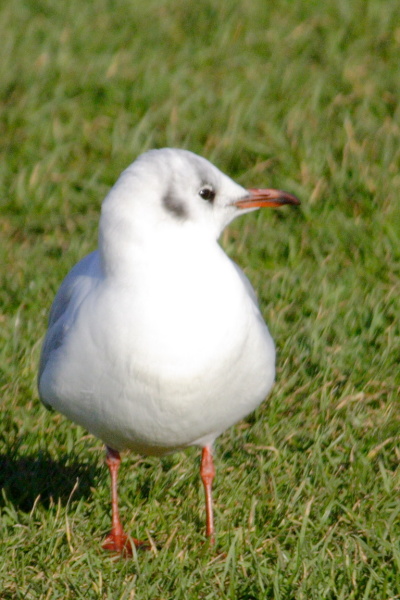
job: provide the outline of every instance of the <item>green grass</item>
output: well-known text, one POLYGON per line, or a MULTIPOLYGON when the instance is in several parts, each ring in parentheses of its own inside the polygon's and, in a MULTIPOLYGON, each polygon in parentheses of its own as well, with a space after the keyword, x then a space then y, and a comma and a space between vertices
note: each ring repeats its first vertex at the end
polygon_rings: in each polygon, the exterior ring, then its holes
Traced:
POLYGON ((5 0, 0 9, 0 134, 1 245, 0 350, 2 405, 0 436, 1 523, 0 546, 0 599, 169 599, 382 600, 400 598, 399 364, 400 360, 400 115, 399 102, 400 4, 394 0, 291 1, 235 0, 189 2, 184 0, 53 2, 42 0, 5 0), (253 415, 224 434, 217 442, 215 496, 218 546, 212 551, 203 543, 204 515, 196 448, 161 460, 126 456, 121 471, 121 512, 131 535, 153 539, 158 548, 129 560, 114 560, 98 547, 109 526, 109 484, 100 442, 59 415, 46 412, 38 400, 35 381, 39 351, 50 303, 64 275, 79 258, 95 247, 100 202, 121 171, 143 150, 167 145, 188 148, 208 158, 245 186, 276 186, 300 195, 302 208, 258 213, 236 221, 222 237, 224 248, 244 268, 254 284, 278 348, 278 378, 271 397, 253 415))

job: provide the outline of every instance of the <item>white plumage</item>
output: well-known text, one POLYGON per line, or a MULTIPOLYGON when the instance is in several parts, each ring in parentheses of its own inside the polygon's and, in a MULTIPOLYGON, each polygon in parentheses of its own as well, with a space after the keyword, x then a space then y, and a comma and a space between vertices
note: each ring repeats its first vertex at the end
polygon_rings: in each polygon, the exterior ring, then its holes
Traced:
POLYGON ((238 185, 203 158, 183 150, 163 149, 146 152, 123 172, 103 203, 100 223, 99 248, 79 262, 66 277, 54 301, 41 357, 39 387, 42 400, 103 440, 118 461, 118 451, 129 449, 143 454, 161 455, 192 445, 200 445, 208 454, 216 437, 259 405, 272 388, 275 371, 275 353, 273 341, 260 313, 254 292, 243 272, 224 253, 217 240, 224 227, 237 216, 263 206, 299 203, 294 196, 275 190, 247 190, 238 185))

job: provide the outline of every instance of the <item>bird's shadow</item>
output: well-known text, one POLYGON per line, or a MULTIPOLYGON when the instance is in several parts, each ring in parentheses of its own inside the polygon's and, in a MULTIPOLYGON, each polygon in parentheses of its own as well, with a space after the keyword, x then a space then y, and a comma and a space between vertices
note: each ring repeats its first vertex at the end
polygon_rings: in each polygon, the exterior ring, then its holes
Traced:
POLYGON ((43 506, 48 507, 52 504, 60 502, 65 505, 72 496, 76 500, 89 497, 92 493, 91 489, 99 479, 101 468, 96 461, 83 463, 73 455, 66 454, 55 460, 46 452, 39 452, 38 454, 22 456, 5 453, 0 454, 0 487, 5 493, 0 494, 0 507, 4 507, 6 502, 10 502, 17 508, 25 512, 30 512, 38 498, 43 506))

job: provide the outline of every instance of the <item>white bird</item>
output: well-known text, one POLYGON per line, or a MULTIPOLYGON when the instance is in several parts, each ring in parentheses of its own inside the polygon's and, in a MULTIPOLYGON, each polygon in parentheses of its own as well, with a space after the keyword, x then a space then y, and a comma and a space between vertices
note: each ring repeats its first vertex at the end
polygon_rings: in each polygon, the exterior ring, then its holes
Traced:
POLYGON ((214 535, 211 489, 215 472, 212 457, 213 441, 225 430, 253 411, 265 398, 273 385, 275 374, 275 351, 273 341, 260 312, 253 288, 239 267, 229 259, 217 241, 224 228, 237 216, 263 207, 300 203, 294 195, 274 189, 244 189, 203 158, 184 150, 165 148, 144 153, 123 172, 103 202, 101 214, 98 249, 81 260, 63 281, 52 306, 39 368, 39 393, 44 404, 57 410, 105 442, 112 484, 112 529, 103 546, 117 552, 130 552, 130 542, 121 525, 118 512, 117 475, 122 449, 144 454, 160 456, 194 445, 202 447, 201 474, 206 500, 206 533, 212 544, 214 535))

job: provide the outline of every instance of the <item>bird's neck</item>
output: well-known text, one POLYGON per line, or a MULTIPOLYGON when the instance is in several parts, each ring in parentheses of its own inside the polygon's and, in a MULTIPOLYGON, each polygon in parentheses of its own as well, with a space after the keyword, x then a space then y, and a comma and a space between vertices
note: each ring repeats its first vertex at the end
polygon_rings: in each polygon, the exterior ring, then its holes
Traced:
POLYGON ((107 228, 101 228, 99 236, 99 247, 103 272, 109 277, 135 278, 144 272, 164 273, 173 278, 173 273, 186 272, 190 270, 201 271, 214 262, 222 251, 217 241, 209 237, 204 236, 202 231, 188 226, 174 229, 159 227, 156 232, 147 232, 147 235, 126 235, 126 231, 118 235, 107 228))

